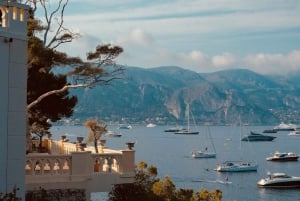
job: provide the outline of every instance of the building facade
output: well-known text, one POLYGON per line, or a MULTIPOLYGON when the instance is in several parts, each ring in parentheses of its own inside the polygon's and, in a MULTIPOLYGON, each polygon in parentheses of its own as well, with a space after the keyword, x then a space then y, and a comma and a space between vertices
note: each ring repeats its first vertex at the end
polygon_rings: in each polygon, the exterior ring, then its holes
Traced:
POLYGON ((0 90, 1 94, 0 109, 0 134, 1 138, 0 143, 0 159, 1 163, 0 170, 0 193, 12 192, 14 187, 19 188, 18 196, 24 198, 25 192, 25 172, 24 168, 25 162, 25 144, 26 122, 26 116, 27 70, 27 37, 26 33, 27 23, 27 7, 24 5, 11 0, 0 0, 0 90))

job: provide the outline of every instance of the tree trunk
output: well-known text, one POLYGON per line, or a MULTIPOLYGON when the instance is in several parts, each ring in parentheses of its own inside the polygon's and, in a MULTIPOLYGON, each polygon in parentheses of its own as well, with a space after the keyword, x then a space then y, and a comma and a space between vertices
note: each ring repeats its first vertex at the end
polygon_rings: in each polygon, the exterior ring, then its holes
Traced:
POLYGON ((99 140, 94 140, 94 145, 96 154, 97 153, 99 153, 98 148, 98 146, 97 141, 99 140))

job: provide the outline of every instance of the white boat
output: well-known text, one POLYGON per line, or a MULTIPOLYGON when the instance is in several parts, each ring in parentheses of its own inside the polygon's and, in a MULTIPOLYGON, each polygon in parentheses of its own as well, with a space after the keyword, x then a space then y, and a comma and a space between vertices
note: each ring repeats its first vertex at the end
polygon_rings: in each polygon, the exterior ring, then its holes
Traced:
POLYGON ((257 186, 259 187, 274 188, 300 188, 300 177, 298 176, 290 176, 284 173, 272 173, 274 174, 268 173, 268 177, 262 179, 257 182, 257 186))
POLYGON ((298 155, 292 152, 280 152, 276 151, 272 156, 266 158, 267 161, 283 161, 281 162, 288 161, 297 161, 299 157, 298 155))
POLYGON ((120 137, 123 135, 119 133, 119 134, 113 131, 108 130, 104 135, 108 137, 120 137))
POLYGON ((199 150, 197 151, 193 151, 192 153, 192 157, 195 158, 216 158, 216 153, 214 152, 208 152, 207 150, 201 151, 203 150, 199 150))
POLYGON ((156 124, 150 123, 146 125, 147 128, 151 128, 156 127, 156 124))
POLYGON ((286 124, 282 122, 280 124, 274 127, 274 130, 279 131, 294 131, 296 127, 296 125, 292 124, 286 124))
MULTIPOLYGON (((242 172, 257 171, 258 165, 256 162, 251 161, 245 161, 239 160, 237 161, 225 161, 225 162, 221 164, 217 164, 215 170, 219 172, 242 172)), ((241 140, 240 141, 240 150, 239 150, 241 154, 240 158, 242 158, 242 149, 241 140)), ((241 139, 241 135, 242 131, 240 133, 240 139, 241 139)))
POLYGON ((209 127, 207 127, 207 132, 208 136, 205 136, 206 140, 204 141, 209 141, 211 142, 211 146, 213 149, 213 151, 208 151, 208 144, 206 144, 206 146, 204 150, 193 151, 192 153, 192 157, 195 158, 216 158, 216 153, 214 145, 210 132, 209 127))
POLYGON ((300 136, 300 130, 298 127, 296 130, 292 131, 290 131, 288 135, 293 136, 300 136))
POLYGON ((218 164, 215 170, 219 172, 244 172, 253 171, 257 171, 258 165, 254 162, 245 162, 247 163, 240 161, 225 161, 224 163, 220 164, 218 164))
POLYGON ((192 135, 196 135, 200 133, 197 131, 191 131, 190 128, 190 113, 189 104, 187 104, 187 110, 186 108, 187 114, 187 125, 188 123, 187 128, 186 130, 185 128, 180 130, 176 132, 173 133, 178 134, 192 135))
POLYGON ((132 129, 132 126, 131 125, 121 124, 119 127, 119 129, 132 129))

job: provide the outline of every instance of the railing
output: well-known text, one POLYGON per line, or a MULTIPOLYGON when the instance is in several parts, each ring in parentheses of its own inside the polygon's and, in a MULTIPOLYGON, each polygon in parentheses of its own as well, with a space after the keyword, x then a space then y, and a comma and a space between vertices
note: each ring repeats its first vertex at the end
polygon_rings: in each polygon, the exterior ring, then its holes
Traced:
POLYGON ((34 154, 28 154, 26 158, 25 170, 25 174, 28 175, 69 175, 71 174, 72 164, 72 159, 71 155, 52 155, 40 153, 38 154, 32 153, 34 154))
POLYGON ((134 155, 135 151, 131 149, 133 145, 130 145, 127 150, 118 150, 120 151, 105 148, 104 145, 98 147, 101 153, 94 153, 94 147, 83 147, 78 143, 72 143, 63 141, 54 141, 49 139, 43 140, 42 146, 49 152, 45 153, 29 153, 26 157, 25 174, 28 176, 44 176, 71 175, 69 176, 84 175, 89 176, 94 174, 105 173, 113 173, 122 174, 133 173, 135 168, 134 159, 134 155))

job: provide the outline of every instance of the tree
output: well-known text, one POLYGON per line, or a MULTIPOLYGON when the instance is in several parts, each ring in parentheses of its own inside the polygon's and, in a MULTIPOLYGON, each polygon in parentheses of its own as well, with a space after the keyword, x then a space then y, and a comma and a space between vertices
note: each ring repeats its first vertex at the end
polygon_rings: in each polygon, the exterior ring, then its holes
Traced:
POLYGON ((73 32, 64 26, 64 13, 69 1, 65 0, 50 1, 44 0, 28 0, 24 2, 30 6, 27 34, 28 36, 28 75, 27 94, 28 126, 27 137, 30 138, 30 133, 38 133, 42 136, 51 126, 51 122, 55 122, 61 119, 70 117, 77 102, 77 97, 69 95, 69 89, 84 87, 92 87, 98 84, 108 84, 115 79, 120 79, 125 69, 124 67, 115 63, 115 59, 124 51, 121 47, 108 44, 97 45, 95 51, 87 53, 87 61, 83 61, 79 58, 69 56, 65 53, 57 50, 59 46, 67 44, 80 37, 80 34, 73 32), (52 69, 57 68, 67 67, 71 70, 67 72, 59 74, 52 69), (41 20, 36 18, 35 14, 38 9, 42 10, 44 14, 41 20), (50 3, 54 9, 50 10, 50 3))
POLYGON ((133 183, 129 184, 119 184, 114 186, 111 192, 109 192, 109 201, 141 201, 139 200, 148 201, 154 201, 152 200, 161 201, 220 201, 222 198, 222 192, 217 189, 210 192, 204 189, 194 194, 193 189, 182 189, 176 190, 176 187, 170 177, 166 176, 161 181, 157 176, 157 168, 153 166, 148 167, 147 163, 141 160, 136 167, 135 174, 135 179, 133 183))
POLYGON ((192 201, 221 201, 222 197, 222 193, 221 191, 217 189, 213 191, 209 192, 209 191, 205 189, 201 189, 200 191, 194 194, 191 200, 192 201))
POLYGON ((87 142, 93 142, 94 144, 95 152, 98 153, 99 153, 98 148, 98 142, 101 138, 101 136, 107 132, 107 128, 106 130, 107 125, 103 123, 99 123, 96 119, 88 119, 84 124, 85 127, 89 129, 90 129, 90 131, 87 138, 87 142))
POLYGON ((170 177, 166 176, 165 175, 164 179, 156 182, 152 185, 152 190, 154 194, 162 198, 164 199, 162 200, 170 201, 174 200, 176 187, 175 186, 173 182, 171 181, 170 177))

